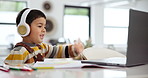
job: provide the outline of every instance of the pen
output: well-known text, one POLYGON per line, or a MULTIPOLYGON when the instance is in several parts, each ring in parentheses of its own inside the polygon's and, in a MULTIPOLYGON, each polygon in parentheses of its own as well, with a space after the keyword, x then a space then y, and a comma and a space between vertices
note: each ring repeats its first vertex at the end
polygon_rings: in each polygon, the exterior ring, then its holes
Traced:
POLYGON ((21 70, 18 68, 14 68, 10 67, 11 70, 21 70))
POLYGON ((54 69, 54 67, 36 67, 34 68, 41 69, 54 69))
POLYGON ((9 72, 10 70, 11 69, 1 66, 0 65, 0 70, 5 72, 9 72))
POLYGON ((32 72, 34 70, 27 68, 20 68, 14 67, 10 67, 11 70, 15 70, 22 71, 27 71, 32 72))
POLYGON ((32 72, 34 70, 30 69, 19 69, 22 71, 28 71, 32 72))

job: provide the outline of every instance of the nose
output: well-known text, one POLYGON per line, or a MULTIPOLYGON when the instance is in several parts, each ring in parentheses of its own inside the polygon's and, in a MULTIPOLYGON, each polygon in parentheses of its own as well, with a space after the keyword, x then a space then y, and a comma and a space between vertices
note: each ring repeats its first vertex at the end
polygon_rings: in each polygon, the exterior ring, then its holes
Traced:
POLYGON ((42 32, 46 32, 46 30, 44 26, 42 29, 42 32))

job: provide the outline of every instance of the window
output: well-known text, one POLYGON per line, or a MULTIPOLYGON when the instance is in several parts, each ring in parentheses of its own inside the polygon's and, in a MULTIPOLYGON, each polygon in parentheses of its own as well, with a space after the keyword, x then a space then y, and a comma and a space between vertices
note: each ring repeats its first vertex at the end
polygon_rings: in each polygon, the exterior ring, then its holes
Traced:
POLYGON ((129 18, 129 9, 125 9, 113 8, 105 8, 104 13, 104 44, 105 44, 109 45, 107 44, 120 45, 126 45, 127 43, 128 32, 129 18))
POLYGON ((0 22, 0 33, 1 37, 0 42, 0 46, 7 46, 11 44, 13 44, 19 41, 21 41, 21 37, 17 34, 15 20, 16 22, 16 17, 19 11, 26 7, 27 7, 27 2, 23 1, 0 1, 0 19, 1 17, 0 22))
POLYGON ((79 38, 84 42, 89 39, 90 35, 90 8, 88 7, 70 6, 66 5, 65 7, 64 14, 64 38, 66 38, 70 40, 70 42, 72 42, 77 39, 79 38))

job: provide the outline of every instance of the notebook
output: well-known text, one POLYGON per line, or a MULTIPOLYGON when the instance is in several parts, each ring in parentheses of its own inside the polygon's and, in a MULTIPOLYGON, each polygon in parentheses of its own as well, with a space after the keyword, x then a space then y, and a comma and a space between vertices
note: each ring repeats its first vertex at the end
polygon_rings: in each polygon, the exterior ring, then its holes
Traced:
POLYGON ((148 13, 146 12, 144 12, 136 10, 130 9, 129 21, 128 36, 127 47, 127 51, 126 58, 113 58, 98 60, 83 60, 80 62, 85 63, 95 64, 109 66, 114 66, 129 67, 141 65, 146 64, 148 64, 148 13))

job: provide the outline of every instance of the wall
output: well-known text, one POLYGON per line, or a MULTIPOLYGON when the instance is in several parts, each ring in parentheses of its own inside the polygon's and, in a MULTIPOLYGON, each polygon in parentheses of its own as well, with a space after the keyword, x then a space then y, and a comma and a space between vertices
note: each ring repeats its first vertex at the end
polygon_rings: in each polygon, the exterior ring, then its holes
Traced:
POLYGON ((136 6, 135 7, 136 9, 148 12, 148 0, 141 0, 143 1, 139 1, 135 4, 136 6))
POLYGON ((103 34, 104 30, 103 32, 104 26, 104 20, 103 22, 104 18, 104 6, 96 5, 92 5, 91 10, 91 37, 94 45, 95 44, 97 46, 103 46, 103 34))
POLYGON ((36 8, 41 10, 46 14, 47 18, 47 19, 51 19, 54 23, 55 27, 54 31, 53 31, 49 33, 47 33, 47 34, 44 41, 47 42, 48 42, 49 39, 55 39, 61 37, 62 37, 63 29, 63 14, 64 4, 64 0, 63 1, 57 0, 47 0, 51 3, 52 7, 51 10, 47 11, 43 9, 43 6, 42 6, 45 1, 48 1, 46 0, 27 0, 28 2, 28 7, 32 8, 36 8), (33 4, 34 3, 36 4, 33 4))

